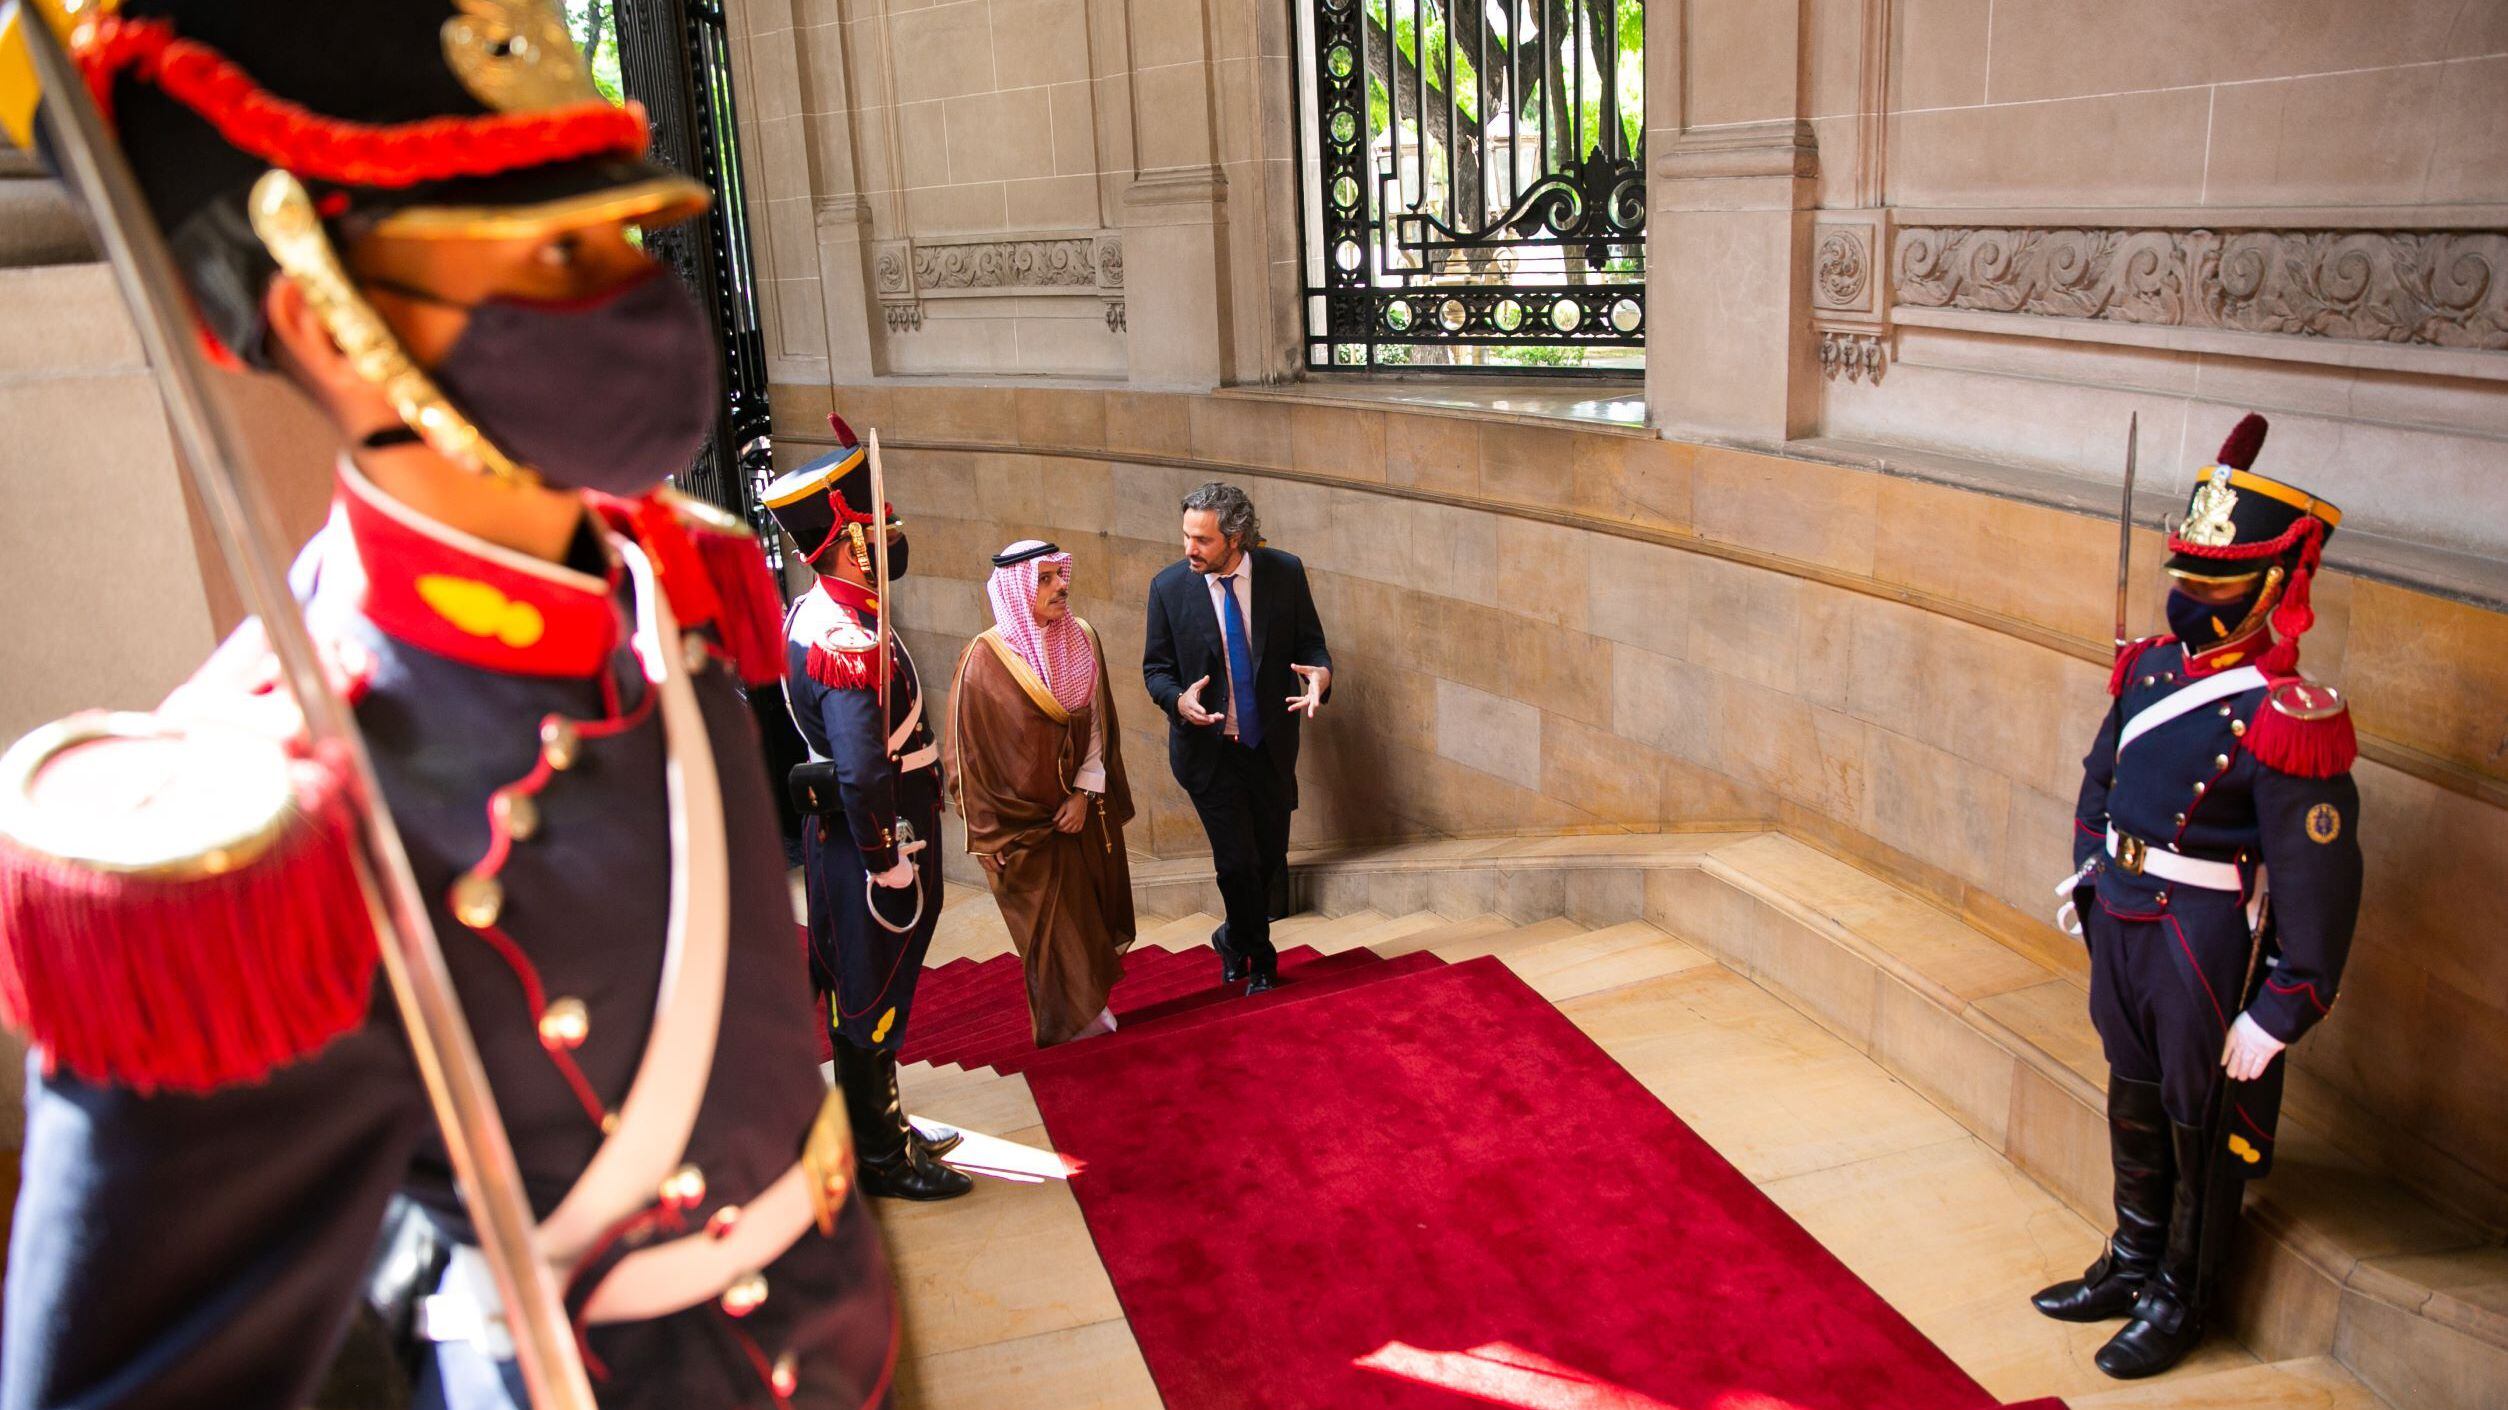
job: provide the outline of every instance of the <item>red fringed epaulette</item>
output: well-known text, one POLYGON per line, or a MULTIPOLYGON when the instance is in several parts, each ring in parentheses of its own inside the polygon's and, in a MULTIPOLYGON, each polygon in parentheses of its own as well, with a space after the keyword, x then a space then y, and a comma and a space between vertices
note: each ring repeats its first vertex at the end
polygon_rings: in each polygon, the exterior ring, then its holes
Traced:
POLYGON ((2351 768, 2358 754, 2356 731, 2345 700, 2336 689, 2298 677, 2274 682, 2244 737, 2245 747, 2260 763, 2288 775, 2321 779, 2341 775, 2351 768))
POLYGON ((2149 649, 2173 642, 2175 637, 2164 634, 2139 639, 2126 643, 2118 651, 2108 688, 2111 695, 2120 697, 2141 656, 2149 649))
POLYGON ((745 685, 755 687, 781 681, 786 669, 782 597, 758 537, 747 525, 717 507, 672 491, 662 491, 661 498, 672 507, 707 576, 720 611, 714 624, 745 685))
POLYGON ((780 600, 761 548, 746 526, 714 507, 667 489, 633 500, 601 495, 586 496, 595 510, 613 529, 634 539, 652 563, 680 628, 712 627, 746 685, 757 686, 781 680, 784 669, 780 600))
POLYGON ((259 1080, 359 1025, 368 1013, 378 950, 353 858, 356 818, 341 777, 256 730, 152 715, 77 715, 27 736, 0 763, 9 805, 0 835, 0 1018, 40 1049, 47 1070, 142 1092, 203 1092, 259 1080))

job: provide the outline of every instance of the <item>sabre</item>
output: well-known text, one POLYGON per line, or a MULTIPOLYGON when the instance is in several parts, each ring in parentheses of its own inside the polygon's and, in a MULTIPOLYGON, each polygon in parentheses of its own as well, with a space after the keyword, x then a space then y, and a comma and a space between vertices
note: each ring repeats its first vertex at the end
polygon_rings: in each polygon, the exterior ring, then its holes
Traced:
POLYGON ((165 241, 142 203, 134 177, 89 97, 87 88, 42 10, 14 0, 0 9, 0 33, 14 25, 27 45, 61 176, 92 224, 139 332, 191 480, 203 502, 223 559, 276 655, 303 719, 312 754, 343 767, 359 817, 357 873, 376 927, 380 956, 463 1196, 494 1277, 531 1403, 540 1410, 592 1410, 595 1404, 552 1270, 533 1247, 533 1216, 465 1016, 455 996, 430 917, 353 718, 332 687, 270 547, 283 541, 261 485, 241 472, 240 435, 211 392, 206 372, 193 351, 185 296, 165 241))
POLYGON ((890 724, 890 678, 892 671, 890 608, 890 564, 888 540, 888 513, 878 436, 875 428, 868 434, 867 451, 870 487, 877 614, 877 668, 879 719, 887 757, 894 761, 897 755, 890 724))
POLYGON ((2123 477, 2122 500, 2119 515, 2119 548, 2116 596, 2114 644, 2120 651, 2130 639, 2127 633, 2128 612, 2127 607, 2130 578, 2131 540, 2133 529, 2133 506, 2138 448, 2138 411, 2129 420, 2128 442, 2123 477))

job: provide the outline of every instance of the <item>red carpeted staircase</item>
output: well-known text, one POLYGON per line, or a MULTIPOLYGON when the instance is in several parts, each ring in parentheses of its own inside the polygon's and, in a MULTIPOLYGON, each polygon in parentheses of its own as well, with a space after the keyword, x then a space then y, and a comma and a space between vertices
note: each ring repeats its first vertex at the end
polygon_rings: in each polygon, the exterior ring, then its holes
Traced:
POLYGON ((1124 974, 1109 998, 1120 1028, 1117 1033, 1041 1051, 1034 1044, 1019 956, 1003 955, 979 962, 961 958, 925 971, 899 1060, 1020 1073, 1047 1055, 1087 1047, 1124 1047, 1148 1037, 1443 964, 1424 952, 1388 961, 1363 948, 1326 955, 1303 945, 1280 952, 1281 989, 1248 1000, 1242 997, 1243 984, 1222 985, 1217 955, 1205 947, 1175 951, 1140 944, 1126 954, 1124 974))

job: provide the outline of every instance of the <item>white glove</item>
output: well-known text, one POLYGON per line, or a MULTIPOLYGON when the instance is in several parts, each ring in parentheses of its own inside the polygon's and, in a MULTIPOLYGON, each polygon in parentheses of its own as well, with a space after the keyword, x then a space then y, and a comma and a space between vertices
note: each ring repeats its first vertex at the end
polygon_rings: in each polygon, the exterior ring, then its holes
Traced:
POLYGON ((2228 1035, 2222 1058, 2224 1069, 2232 1080, 2244 1082, 2256 1080, 2287 1045, 2263 1029, 2251 1016, 2243 1012, 2235 1021, 2228 1035))
POLYGON ((2054 918, 2059 931, 2079 939, 2084 936, 2083 921, 2078 911, 2075 893, 2096 868, 2097 862, 2095 858, 2057 885, 2053 893, 2063 901, 2054 918))

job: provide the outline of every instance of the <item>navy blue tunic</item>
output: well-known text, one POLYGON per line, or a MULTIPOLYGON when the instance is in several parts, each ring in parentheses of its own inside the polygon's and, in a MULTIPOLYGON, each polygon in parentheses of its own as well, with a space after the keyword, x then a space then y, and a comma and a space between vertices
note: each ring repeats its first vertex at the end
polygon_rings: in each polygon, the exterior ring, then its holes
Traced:
MULTIPOLYGON (((0 1406, 302 1407, 351 1314, 388 1200, 406 1194, 458 1240, 470 1231, 390 997, 380 984, 366 1024, 261 1083, 200 1095, 142 1096, 30 1071, 24 1179, 12 1234, 0 1406)), ((354 549, 339 519, 307 558, 322 569, 311 615, 320 631, 365 646, 376 667, 356 710, 500 1107, 536 1216, 548 1216, 603 1142, 597 1117, 542 1043, 516 966, 451 912, 448 892, 490 849, 489 795, 533 772, 548 716, 585 722, 579 756, 537 793, 538 821, 499 872, 505 901, 494 927, 517 946, 549 997, 581 1000, 589 1032, 571 1055, 601 1108, 616 1112, 640 1063, 660 990, 672 877, 663 727, 625 629, 636 611, 631 580, 620 574, 612 594, 620 641, 590 675, 526 675, 481 668, 388 634, 334 590, 354 549)), ((731 672, 713 663, 692 681, 719 772, 730 869, 729 947, 721 1021, 701 1107, 682 1159, 704 1172, 705 1196, 686 1216, 688 1231, 756 1196, 793 1165, 824 1096, 802 954, 792 927, 776 820, 753 720, 731 672)), ((594 1385, 604 1406, 709 1407, 767 1403, 753 1350, 796 1358, 795 1404, 852 1409, 884 1398, 896 1327, 884 1255, 862 1200, 850 1201, 829 1238, 810 1231, 765 1270, 767 1301, 736 1323, 710 1299, 659 1320, 590 1327, 585 1344, 608 1374, 594 1385)), ((450 548, 437 569, 469 568, 450 548)))
MULTIPOLYGON (((2294 1043, 2330 1010, 2350 944, 2362 883, 2357 789, 2348 772, 2320 779, 2284 772, 2258 759, 2246 744, 2270 692, 2263 681, 2142 732, 2119 755, 2118 740, 2128 721, 2194 684, 2182 645, 2164 640, 2141 651, 2088 753, 2077 811, 2075 862, 2091 869, 2080 892, 2085 935, 2092 957, 2092 1014, 2111 1068, 2118 1076, 2159 1083, 2172 1121, 2201 1126, 2224 1076, 2221 1057, 2229 1028, 2243 1010, 2278 1040, 2294 1043), (2134 873, 2109 854, 2109 828, 2165 853, 2232 865, 2241 883, 2235 892, 2134 873), (2260 873, 2268 878, 2260 939, 2248 920, 2260 873)), ((2279 1057, 2256 1082, 2229 1084, 2226 1107, 2230 1149, 2251 1176, 2269 1170, 2284 1073, 2279 1057)))
POLYGON ((794 720, 815 759, 834 762, 842 812, 803 820, 803 842, 809 935, 815 984, 832 1006, 828 1016, 837 1036, 861 1049, 895 1051, 901 1044, 942 903, 940 774, 936 761, 905 768, 932 753, 933 737, 916 668, 901 639, 889 638, 894 667, 884 721, 877 682, 877 609, 870 594, 825 578, 788 613, 787 695, 794 720), (919 879, 915 888, 871 888, 868 877, 896 865, 904 845, 918 839, 926 844, 913 854, 919 879), (914 720, 891 758, 890 740, 914 720))

